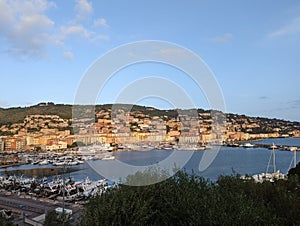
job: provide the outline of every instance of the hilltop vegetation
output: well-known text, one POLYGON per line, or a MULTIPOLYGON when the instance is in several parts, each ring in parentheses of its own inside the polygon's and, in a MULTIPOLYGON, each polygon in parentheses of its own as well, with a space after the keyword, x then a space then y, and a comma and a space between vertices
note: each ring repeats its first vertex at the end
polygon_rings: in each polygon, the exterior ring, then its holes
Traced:
POLYGON ((64 119, 70 119, 72 116, 72 105, 56 104, 56 105, 52 103, 40 103, 40 104, 29 107, 21 107, 4 109, 0 109, 0 125, 6 124, 10 124, 23 122, 23 121, 27 115, 57 115, 64 119))
MULTIPOLYGON (((36 105, 28 107, 17 107, 5 109, 0 107, 0 125, 10 124, 23 122, 26 116, 31 115, 57 115, 64 119, 72 119, 72 105, 58 104, 51 103, 40 103, 36 105)), ((166 115, 169 117, 176 117, 178 113, 174 110, 161 110, 150 107, 140 106, 136 105, 122 104, 116 104, 113 108, 121 108, 129 110, 133 112, 140 112, 144 114, 148 114, 150 116, 157 116, 166 115)), ((113 104, 106 104, 102 105, 95 105, 95 112, 102 110, 109 111, 107 110, 112 109, 113 104)), ((84 113, 84 111, 88 106, 83 106, 77 109, 84 113)))

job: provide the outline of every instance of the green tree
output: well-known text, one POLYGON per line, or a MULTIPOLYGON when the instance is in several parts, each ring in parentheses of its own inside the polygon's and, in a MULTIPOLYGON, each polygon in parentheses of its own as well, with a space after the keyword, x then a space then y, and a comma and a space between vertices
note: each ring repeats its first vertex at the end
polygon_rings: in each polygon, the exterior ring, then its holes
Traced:
POLYGON ((291 168, 288 172, 288 177, 295 176, 296 174, 299 178, 300 176, 300 161, 296 166, 295 168, 291 168))
POLYGON ((13 226, 14 225, 12 221, 12 219, 6 219, 2 217, 0 217, 0 225, 3 226, 13 226))
POLYGON ((68 215, 61 213, 63 214, 59 214, 54 210, 49 210, 46 215, 45 218, 44 226, 59 226, 57 225, 66 226, 71 226, 70 220, 68 215))
MULTIPOLYGON (((247 225, 260 224, 264 225, 269 224, 279 225, 300 224, 300 211, 299 204, 295 204, 294 201, 299 202, 299 193, 291 192, 287 189, 289 181, 270 183, 257 184, 253 180, 245 181, 241 179, 238 175, 232 176, 222 176, 215 183, 193 174, 188 174, 185 172, 178 172, 176 175, 161 182, 146 186, 133 186, 121 185, 89 200, 85 206, 81 224, 84 225, 247 225)), ((136 184, 136 180, 143 180, 155 177, 160 177, 163 175, 158 175, 146 173, 138 173, 128 178, 136 184)))

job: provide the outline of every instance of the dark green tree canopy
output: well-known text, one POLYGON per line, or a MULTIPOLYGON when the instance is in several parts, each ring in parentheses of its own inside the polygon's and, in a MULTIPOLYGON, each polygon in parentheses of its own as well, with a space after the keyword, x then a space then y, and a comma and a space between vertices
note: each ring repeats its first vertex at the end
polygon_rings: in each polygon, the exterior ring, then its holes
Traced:
MULTIPOLYGON (((217 182, 212 182, 196 175, 183 172, 178 172, 176 175, 159 183, 147 186, 140 187, 136 187, 121 185, 101 195, 90 199, 85 207, 82 219, 81 225, 186 225, 300 225, 300 204, 299 181, 292 180, 258 183, 256 183, 252 180, 242 180, 239 175, 229 176, 220 176, 217 182)), ((141 179, 141 173, 137 173, 137 178, 141 179)), ((134 176, 129 179, 133 180, 134 176)))

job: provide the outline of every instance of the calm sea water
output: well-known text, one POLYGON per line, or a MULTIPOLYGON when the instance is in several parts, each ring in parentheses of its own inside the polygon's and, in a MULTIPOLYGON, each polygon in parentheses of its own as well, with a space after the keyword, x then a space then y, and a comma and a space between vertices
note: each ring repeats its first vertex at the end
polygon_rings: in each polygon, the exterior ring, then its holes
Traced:
MULTIPOLYGON (((271 150, 262 148, 254 148, 248 149, 237 147, 238 148, 230 147, 221 147, 215 159, 209 167, 201 173, 198 169, 200 161, 203 155, 204 151, 196 151, 188 162, 184 167, 187 172, 191 172, 193 171, 197 174, 215 181, 219 175, 230 175, 234 173, 238 173, 242 175, 247 174, 253 174, 266 172, 267 165, 271 154, 271 150)), ((147 165, 154 164, 168 157, 173 152, 166 150, 152 150, 150 151, 118 152, 114 154, 119 161, 133 165, 147 165)), ((71 167, 74 172, 68 172, 67 175, 72 177, 76 180, 84 180, 87 176, 94 181, 103 177, 97 173, 90 167, 88 163, 86 163, 79 166, 71 167)), ((287 151, 275 150, 276 154, 276 167, 283 173, 287 173, 293 161, 293 152, 287 151)), ((11 175, 15 172, 28 175, 29 170, 35 173, 34 177, 39 175, 39 171, 31 170, 38 167, 42 173, 48 172, 50 171, 45 169, 50 167, 50 165, 46 166, 28 165, 24 165, 16 167, 12 167, 0 170, 1 175, 9 171, 11 175)), ((300 146, 300 138, 286 138, 284 139, 272 139, 260 141, 261 143, 270 144, 274 143, 277 145, 281 145, 300 146)), ((49 170, 55 172, 51 175, 60 174, 61 171, 57 170, 49 170)), ((299 151, 297 157, 297 162, 300 161, 299 151)), ((273 169, 271 164, 269 172, 273 169)), ((216 151, 212 149, 206 151, 216 151)), ((44 176, 41 172, 40 176, 44 176)))

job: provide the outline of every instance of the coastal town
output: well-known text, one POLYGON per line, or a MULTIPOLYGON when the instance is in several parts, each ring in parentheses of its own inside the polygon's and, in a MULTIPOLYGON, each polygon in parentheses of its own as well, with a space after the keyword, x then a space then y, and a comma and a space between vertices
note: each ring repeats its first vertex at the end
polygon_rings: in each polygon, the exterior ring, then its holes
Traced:
MULTIPOLYGON (((1 153, 11 153, 15 151, 48 151, 65 150, 93 144, 102 144, 106 149, 111 151, 125 148, 134 150, 138 150, 142 147, 185 149, 192 148, 199 148, 204 147, 209 144, 231 144, 259 139, 285 137, 300 137, 300 123, 281 120, 255 117, 248 117, 244 115, 230 114, 223 114, 222 112, 207 110, 160 110, 150 107, 136 106, 129 110, 127 105, 119 105, 112 108, 111 105, 97 106, 95 113, 95 118, 91 119, 82 117, 78 118, 67 117, 59 113, 62 106, 68 108, 71 114, 71 105, 56 105, 52 103, 42 103, 28 108, 38 108, 44 114, 32 114, 25 115, 16 122, 12 121, 1 121, 0 128, 0 149, 1 153), (57 114, 52 114, 48 107, 57 108, 57 114)), ((18 110, 26 112, 27 108, 21 108, 18 110)), ((0 109, 8 113, 10 109, 0 109)))
MULTIPOLYGON (((82 211, 82 207, 90 198, 103 193, 112 188, 118 186, 118 183, 106 179, 90 180, 88 176, 84 179, 65 178, 66 169, 76 171, 81 163, 84 167, 85 161, 102 160, 111 160, 115 158, 113 151, 137 151, 153 149, 176 150, 206 150, 212 145, 241 146, 248 148, 254 147, 250 142, 258 139, 300 137, 300 123, 281 120, 246 116, 242 115, 223 113, 219 111, 197 109, 183 110, 161 110, 150 107, 124 105, 100 105, 93 108, 89 106, 80 106, 76 115, 71 105, 56 105, 52 103, 41 103, 27 108, 0 109, 0 162, 5 171, 0 178, 0 203, 2 218, 9 220, 20 225, 43 225, 47 212, 54 209, 57 213, 66 212, 72 217, 70 222, 74 224, 79 221, 82 211), (8 168, 24 164, 30 164, 37 169, 51 172, 46 176, 35 176, 23 174, 17 176, 15 171, 9 172, 8 168)), ((287 147, 275 147, 283 149, 287 147)), ((250 180, 246 176, 244 180, 250 180)), ((260 146, 266 148, 270 146, 260 146)))

